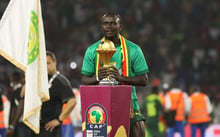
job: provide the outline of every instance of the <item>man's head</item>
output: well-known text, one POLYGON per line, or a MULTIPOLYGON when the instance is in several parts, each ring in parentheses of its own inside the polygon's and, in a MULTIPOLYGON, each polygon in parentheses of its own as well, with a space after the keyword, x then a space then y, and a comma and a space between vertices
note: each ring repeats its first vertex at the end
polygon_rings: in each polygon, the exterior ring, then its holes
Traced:
POLYGON ((15 71, 11 74, 10 79, 10 84, 12 87, 17 84, 21 83, 22 79, 22 76, 20 72, 16 71, 15 71))
POLYGON ((159 88, 157 86, 153 86, 155 87, 152 87, 152 93, 154 94, 158 94, 159 92, 159 88))
POLYGON ((57 64, 55 54, 53 52, 49 51, 46 52, 47 58, 47 65, 48 75, 52 75, 56 73, 57 70, 56 67, 57 64))
POLYGON ((162 89, 164 93, 167 93, 170 89, 170 84, 168 83, 163 83, 162 85, 162 89))
POLYGON ((190 95, 194 93, 195 92, 200 92, 200 88, 199 85, 192 85, 189 87, 189 91, 188 91, 190 95))
POLYGON ((120 34, 121 28, 121 19, 119 14, 115 12, 108 12, 104 14, 101 19, 101 29, 105 38, 110 39, 115 38, 113 37, 118 37, 119 32, 120 34))

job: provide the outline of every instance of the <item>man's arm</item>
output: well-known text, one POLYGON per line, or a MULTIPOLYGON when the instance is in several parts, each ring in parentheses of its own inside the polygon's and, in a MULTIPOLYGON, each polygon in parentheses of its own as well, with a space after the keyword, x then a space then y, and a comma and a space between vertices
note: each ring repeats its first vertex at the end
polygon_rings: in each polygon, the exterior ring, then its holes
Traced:
POLYGON ((117 81, 125 83, 127 85, 142 86, 146 86, 148 83, 148 75, 146 74, 144 74, 139 76, 133 77, 126 77, 120 76, 121 78, 120 79, 116 79, 117 81))
POLYGON ((9 120, 9 125, 7 130, 6 131, 6 137, 12 137, 14 134, 15 126, 14 122, 15 123, 14 113, 15 114, 17 115, 16 108, 15 107, 11 105, 10 107, 9 120))
POLYGON ((192 102, 189 96, 185 93, 183 93, 184 97, 184 101, 185 107, 184 108, 187 115, 190 113, 192 105, 192 102))
POLYGON ((82 75, 82 79, 81 80, 82 84, 87 85, 98 85, 100 80, 101 80, 108 77, 110 74, 110 68, 108 67, 100 67, 98 71, 98 75, 89 76, 85 75, 82 75))
POLYGON ((13 116, 11 117, 13 117, 11 123, 11 124, 15 126, 19 120, 23 113, 24 107, 24 100, 25 86, 23 86, 21 90, 19 102, 18 105, 19 103, 17 110, 16 108, 16 113, 12 113, 13 116))
POLYGON ((52 132, 55 127, 61 124, 62 124, 62 120, 66 118, 71 112, 74 108, 76 104, 76 99, 74 98, 70 98, 72 99, 68 100, 65 108, 58 117, 58 118, 52 120, 48 122, 45 126, 46 130, 52 132))
POLYGON ((109 72, 111 77, 115 78, 118 82, 125 83, 126 85, 141 86, 146 86, 148 83, 148 77, 147 73, 137 76, 133 77, 125 77, 119 74, 119 73, 118 69, 113 66, 111 66, 109 72))
POLYGON ((170 98, 166 93, 165 98, 165 103, 166 101, 165 105, 165 109, 163 110, 168 111, 171 109, 171 102, 170 98))
MULTIPOLYGON (((14 135, 14 133, 15 127, 19 120, 22 115, 24 108, 24 96, 20 97, 22 96, 20 95, 19 103, 17 104, 19 104, 17 108, 14 107, 16 106, 11 106, 10 112, 9 127, 6 132, 6 137, 10 137, 14 135)), ((21 92, 25 92, 23 87, 22 89, 23 91, 21 92)))
POLYGON ((82 85, 98 85, 99 80, 98 82, 96 76, 97 75, 92 76, 82 75, 81 81, 82 85))
POLYGON ((213 109, 212 105, 208 96, 206 95, 205 99, 206 101, 207 110, 209 114, 211 114, 213 110, 213 109))
POLYGON ((58 118, 59 118, 60 121, 63 121, 72 111, 76 105, 76 103, 77 103, 75 98, 71 98, 73 99, 68 100, 68 102, 67 102, 65 107, 63 111, 61 113, 58 118))
POLYGON ((101 67, 98 72, 98 76, 94 75, 95 76, 90 76, 82 75, 81 83, 85 85, 97 85, 99 81, 97 80, 101 80, 105 78, 109 75, 111 76, 109 77, 115 78, 118 82, 125 83, 127 85, 142 86, 146 86, 148 83, 148 77, 147 73, 145 74, 133 77, 125 77, 119 74, 119 73, 118 69, 113 66, 112 66, 108 68, 105 68, 101 67))

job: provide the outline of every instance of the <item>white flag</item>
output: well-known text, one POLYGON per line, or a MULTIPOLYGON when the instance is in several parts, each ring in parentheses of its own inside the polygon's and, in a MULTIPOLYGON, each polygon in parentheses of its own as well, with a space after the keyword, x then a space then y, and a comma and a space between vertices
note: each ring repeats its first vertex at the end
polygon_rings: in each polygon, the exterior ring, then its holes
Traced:
POLYGON ((11 0, 3 15, 3 16, 0 22, 0 54, 7 59, 12 63, 24 71, 25 71, 25 93, 24 114, 23 119, 24 123, 30 127, 35 133, 39 133, 40 125, 39 121, 40 119, 40 112, 41 106, 43 101, 49 100, 48 82, 46 62, 46 53, 44 36, 42 16, 41 15, 41 7, 40 0, 11 0))

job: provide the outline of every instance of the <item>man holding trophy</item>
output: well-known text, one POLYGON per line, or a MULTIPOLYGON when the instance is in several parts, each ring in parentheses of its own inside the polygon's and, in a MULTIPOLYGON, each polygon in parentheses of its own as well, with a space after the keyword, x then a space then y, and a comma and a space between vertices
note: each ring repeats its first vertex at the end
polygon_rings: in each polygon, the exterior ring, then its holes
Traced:
POLYGON ((132 97, 130 115, 130 137, 145 137, 145 133, 144 120, 145 119, 140 112, 140 110, 136 94, 135 86, 146 86, 148 82, 148 77, 147 73, 149 72, 147 64, 141 48, 137 45, 126 39, 120 35, 121 27, 121 20, 120 15, 114 12, 106 12, 101 19, 101 29, 104 36, 102 39, 90 46, 87 50, 85 54, 82 68, 81 72, 82 74, 82 78, 81 80, 82 84, 87 85, 132 85, 132 97))

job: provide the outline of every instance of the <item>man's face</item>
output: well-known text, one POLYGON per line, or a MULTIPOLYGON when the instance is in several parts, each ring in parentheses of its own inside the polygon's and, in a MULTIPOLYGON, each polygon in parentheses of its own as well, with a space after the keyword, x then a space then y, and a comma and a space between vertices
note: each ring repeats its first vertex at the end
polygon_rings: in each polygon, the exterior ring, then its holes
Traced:
POLYGON ((118 36, 119 33, 121 29, 120 19, 116 16, 105 16, 107 17, 103 17, 101 27, 101 31, 102 29, 103 34, 106 38, 110 38, 113 37, 118 36))
POLYGON ((55 61, 49 56, 47 56, 47 68, 49 76, 50 75, 54 75, 52 74, 56 73, 56 61, 55 61))

